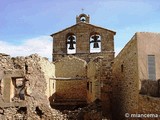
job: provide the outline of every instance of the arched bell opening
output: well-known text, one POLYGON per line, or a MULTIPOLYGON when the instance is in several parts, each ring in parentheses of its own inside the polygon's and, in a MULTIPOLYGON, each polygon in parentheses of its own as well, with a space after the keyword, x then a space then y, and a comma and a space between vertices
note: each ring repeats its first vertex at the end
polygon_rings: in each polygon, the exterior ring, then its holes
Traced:
POLYGON ((89 17, 90 19, 89 15, 84 14, 80 14, 80 15, 76 17, 76 21, 77 23, 84 22, 85 23, 89 23, 89 17))
POLYGON ((81 22, 86 22, 86 16, 81 16, 80 19, 81 22))
POLYGON ((67 54, 75 54, 76 52, 76 38, 75 34, 71 33, 70 33, 69 34, 68 33, 66 37, 67 41, 66 44, 67 42, 67 54))
POLYGON ((90 36, 90 53, 102 52, 101 51, 101 35, 100 34, 95 32, 96 33, 92 33, 90 36))

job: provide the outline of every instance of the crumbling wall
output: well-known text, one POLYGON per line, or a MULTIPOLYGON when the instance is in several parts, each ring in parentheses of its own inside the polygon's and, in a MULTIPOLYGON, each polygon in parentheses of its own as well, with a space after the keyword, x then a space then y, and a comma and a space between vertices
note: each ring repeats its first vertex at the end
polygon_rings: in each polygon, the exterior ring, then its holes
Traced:
POLYGON ((160 87, 159 84, 159 80, 143 80, 142 79, 141 84, 140 94, 145 95, 151 96, 154 97, 160 97, 159 91, 160 87))
MULTIPOLYGON (((150 114, 159 115, 160 113, 160 105, 159 90, 158 92, 159 88, 159 79, 158 81, 156 80, 142 80, 140 94, 138 96, 138 113, 145 114, 150 114)), ((158 117, 153 118, 156 120, 157 120, 160 118, 158 117)), ((147 119, 145 120, 147 120, 151 119, 149 118, 147 119)))
MULTIPOLYGON (((27 73, 25 77, 26 77, 26 80, 28 80, 26 84, 27 85, 26 94, 30 96, 28 97, 27 101, 31 104, 28 104, 28 108, 31 110, 29 111, 31 112, 27 114, 33 115, 31 113, 36 110, 40 113, 38 113, 41 119, 42 116, 41 115, 49 114, 49 113, 48 113, 50 109, 49 108, 49 101, 46 93, 47 89, 47 83, 48 79, 45 79, 47 75, 45 74, 44 73, 44 67, 42 67, 41 62, 43 58, 39 57, 35 55, 34 55, 27 58, 26 59, 26 66, 29 68, 26 71, 27 73), (41 113, 42 111, 42 114, 41 113)), ((53 71, 53 76, 54 74, 54 68, 53 71)), ((47 65, 46 63, 45 65, 47 65)), ((51 112, 50 114, 51 115, 51 112)))
POLYGON ((112 79, 112 63, 114 58, 114 54, 111 52, 103 52, 103 56, 100 56, 96 57, 89 62, 87 67, 87 71, 88 83, 87 82, 88 90, 88 101, 89 103, 92 102, 97 99, 100 99, 102 103, 102 107, 103 115, 108 117, 111 118, 111 105, 112 87, 112 83, 111 85, 112 79))
POLYGON ((87 63, 83 60, 79 58, 75 57, 71 55, 66 57, 65 57, 62 59, 56 62, 55 63, 56 68, 55 75, 56 77, 69 78, 73 78, 77 77, 84 78, 86 77, 86 67, 87 63))
POLYGON ((52 63, 47 61, 49 60, 46 59, 39 59, 41 60, 37 63, 40 65, 41 69, 44 74, 44 75, 47 85, 46 93, 47 97, 53 96, 51 95, 55 93, 54 85, 53 87, 54 83, 54 82, 52 78, 56 77, 55 76, 55 65, 52 63))
POLYGON ((67 102, 67 100, 70 101, 72 100, 72 102, 77 101, 82 101, 86 102, 86 80, 75 80, 77 79, 73 80, 75 79, 71 80, 66 80, 60 79, 62 80, 56 80, 56 95, 55 100, 57 100, 57 99, 62 101, 62 100, 67 102))
POLYGON ((111 104, 112 88, 112 82, 113 78, 112 73, 112 66, 114 58, 114 52, 103 52, 104 55, 103 56, 101 71, 101 77, 100 75, 101 83, 101 93, 102 107, 103 115, 105 115, 111 117, 110 114, 111 116, 111 104))
POLYGON ((66 103, 70 101, 69 105, 70 104, 72 104, 71 101, 74 102, 82 101, 86 102, 86 98, 87 90, 86 92, 87 82, 87 75, 86 71, 87 71, 86 65, 87 65, 86 61, 83 60, 79 58, 72 56, 68 56, 56 62, 55 63, 55 75, 56 77, 54 78, 56 86, 55 90, 54 99, 55 102, 62 101, 60 102, 66 103))
POLYGON ((87 68, 87 75, 88 79, 87 84, 87 97, 88 103, 90 103, 96 100, 97 99, 101 99, 101 86, 102 82, 100 76, 101 78, 102 73, 101 69, 102 65, 102 58, 98 58, 100 57, 96 58, 88 63, 87 68))
MULTIPOLYGON (((138 98, 139 96, 138 109, 138 113, 151 114, 160 114, 160 98, 148 96, 146 95, 139 95, 138 98)), ((158 117, 157 120, 159 119, 158 117)))
POLYGON ((50 77, 54 76, 54 66, 50 62, 36 54, 31 56, 23 57, 19 57, 13 58, 9 56, 6 56, 0 55, 0 65, 1 73, 0 71, 1 85, 1 90, 2 92, 0 96, 0 107, 1 111, 0 115, 1 119, 7 119, 11 120, 18 119, 51 119, 54 117, 53 113, 56 112, 52 110, 49 105, 49 101, 46 92, 47 94, 47 82, 50 77), (13 84, 19 77, 24 79, 24 99, 20 99, 20 98, 15 96, 15 94, 14 90, 15 90, 17 85, 21 83, 17 81, 16 85, 13 84), (50 72, 44 73, 48 70, 50 70, 50 72), (9 84, 4 83, 6 82, 7 80, 9 84))

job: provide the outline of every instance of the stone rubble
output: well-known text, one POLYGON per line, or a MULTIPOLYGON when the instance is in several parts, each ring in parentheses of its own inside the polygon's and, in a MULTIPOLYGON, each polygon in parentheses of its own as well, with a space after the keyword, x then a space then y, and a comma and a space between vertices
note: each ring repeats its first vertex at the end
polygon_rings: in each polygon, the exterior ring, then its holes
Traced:
MULTIPOLYGON (((63 111, 56 109, 50 107, 50 103, 46 94, 47 86, 46 78, 47 80, 46 74, 44 69, 45 67, 43 66, 52 66, 52 62, 51 64, 46 58, 43 58, 35 54, 25 57, 12 57, 8 55, 0 54, 0 81, 1 86, 0 91, 0 120, 80 120, 87 119, 96 120, 100 120, 102 119, 101 110, 100 111, 101 106, 100 106, 99 102, 96 104, 94 103, 86 107, 82 108, 78 108, 74 110, 63 110, 63 111), (16 77, 16 75, 22 75, 25 81, 25 93, 24 100, 14 97, 11 100, 11 102, 6 102, 4 96, 10 93, 8 92, 9 88, 5 88, 3 85, 6 79, 4 78, 9 75, 12 79, 13 76, 16 77), (6 90, 7 92, 4 91, 6 90)), ((21 83, 21 82, 17 83, 20 87, 21 83)))

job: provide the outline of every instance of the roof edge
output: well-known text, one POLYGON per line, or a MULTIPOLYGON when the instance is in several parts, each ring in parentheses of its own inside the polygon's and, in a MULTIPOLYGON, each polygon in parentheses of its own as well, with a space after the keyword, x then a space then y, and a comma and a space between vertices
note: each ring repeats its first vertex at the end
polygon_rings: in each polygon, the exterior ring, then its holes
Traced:
POLYGON ((89 25, 102 29, 109 31, 115 34, 113 35, 116 35, 116 32, 108 29, 106 28, 105 28, 91 24, 87 23, 81 23, 83 22, 79 23, 78 23, 66 28, 62 30, 57 32, 50 35, 52 37, 57 34, 71 28, 79 24, 85 24, 89 25))

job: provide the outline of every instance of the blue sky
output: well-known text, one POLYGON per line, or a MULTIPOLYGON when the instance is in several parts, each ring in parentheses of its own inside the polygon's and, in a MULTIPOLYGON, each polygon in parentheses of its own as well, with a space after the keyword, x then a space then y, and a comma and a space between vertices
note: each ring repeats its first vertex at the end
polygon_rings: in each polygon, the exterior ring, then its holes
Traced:
POLYGON ((90 23, 96 25, 109 29, 113 30, 117 32, 115 38, 115 50, 117 54, 120 51, 136 32, 160 32, 160 0, 0 0, 0 52, 9 54, 13 56, 29 55, 33 53, 37 53, 41 55, 46 57, 51 58, 52 43, 52 39, 49 35, 55 32, 59 31, 76 23, 76 15, 82 14, 82 7, 85 13, 90 15, 90 23))

